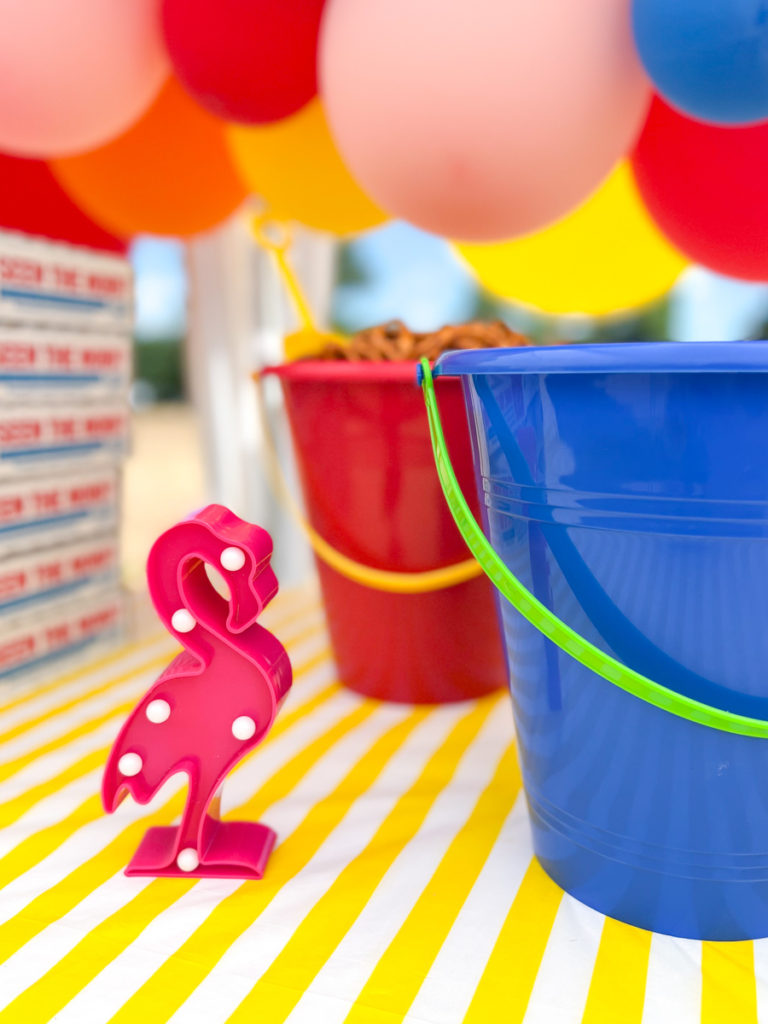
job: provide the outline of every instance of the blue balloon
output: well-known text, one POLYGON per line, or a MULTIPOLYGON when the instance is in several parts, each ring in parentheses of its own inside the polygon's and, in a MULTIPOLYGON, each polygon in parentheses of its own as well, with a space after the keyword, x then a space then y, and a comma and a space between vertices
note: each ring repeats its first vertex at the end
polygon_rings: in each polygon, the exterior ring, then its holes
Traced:
POLYGON ((724 125, 752 124, 768 119, 768 0, 633 0, 632 20, 637 48, 648 74, 662 97, 684 114, 701 121, 724 125))

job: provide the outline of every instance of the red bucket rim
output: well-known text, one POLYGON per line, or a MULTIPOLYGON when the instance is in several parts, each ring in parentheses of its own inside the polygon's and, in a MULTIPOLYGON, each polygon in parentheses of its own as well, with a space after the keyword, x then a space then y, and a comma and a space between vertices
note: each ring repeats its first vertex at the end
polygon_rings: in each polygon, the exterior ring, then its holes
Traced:
POLYGON ((287 380, 372 382, 411 383, 416 387, 416 369, 419 363, 415 360, 370 362, 354 362, 343 360, 298 360, 294 362, 266 367, 260 372, 264 375, 274 375, 287 380))

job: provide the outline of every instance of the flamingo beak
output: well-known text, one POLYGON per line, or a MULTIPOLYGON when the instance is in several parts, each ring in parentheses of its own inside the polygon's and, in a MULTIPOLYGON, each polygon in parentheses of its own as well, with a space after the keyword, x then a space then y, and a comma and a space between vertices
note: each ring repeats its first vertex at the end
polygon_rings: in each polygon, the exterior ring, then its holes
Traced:
POLYGON ((241 596, 233 594, 228 624, 228 628, 233 632, 237 633, 241 632, 255 622, 261 608, 257 603, 250 598, 250 594, 245 596, 245 599, 241 596))
POLYGON ((230 612, 227 625, 232 632, 241 632, 255 623, 259 615, 265 606, 278 591, 278 582, 273 570, 268 565, 259 568, 255 577, 247 580, 243 577, 230 583, 230 612))

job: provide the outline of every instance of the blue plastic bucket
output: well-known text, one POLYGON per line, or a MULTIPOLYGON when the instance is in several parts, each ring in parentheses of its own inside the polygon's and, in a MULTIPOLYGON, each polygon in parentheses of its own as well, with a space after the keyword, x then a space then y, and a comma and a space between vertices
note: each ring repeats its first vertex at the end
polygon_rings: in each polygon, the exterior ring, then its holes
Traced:
MULTIPOLYGON (((768 342, 592 345, 451 353, 440 358, 433 374, 462 377, 486 536, 509 571, 551 612, 597 648, 677 694, 718 713, 768 721, 768 342)), ((523 776, 537 857, 549 875, 570 894, 607 915, 655 931, 699 939, 734 940, 768 936, 768 740, 701 724, 647 702, 611 683, 556 646, 505 600, 499 597, 523 776)))

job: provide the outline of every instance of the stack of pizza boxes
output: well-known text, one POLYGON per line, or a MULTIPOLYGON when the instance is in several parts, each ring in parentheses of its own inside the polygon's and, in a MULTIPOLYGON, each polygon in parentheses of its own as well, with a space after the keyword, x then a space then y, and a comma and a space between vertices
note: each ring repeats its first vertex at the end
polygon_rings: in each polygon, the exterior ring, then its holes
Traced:
POLYGON ((0 680, 58 667, 52 663, 115 641, 122 634, 123 620, 118 541, 121 465, 127 452, 133 299, 130 263, 120 257, 0 231, 0 680))

